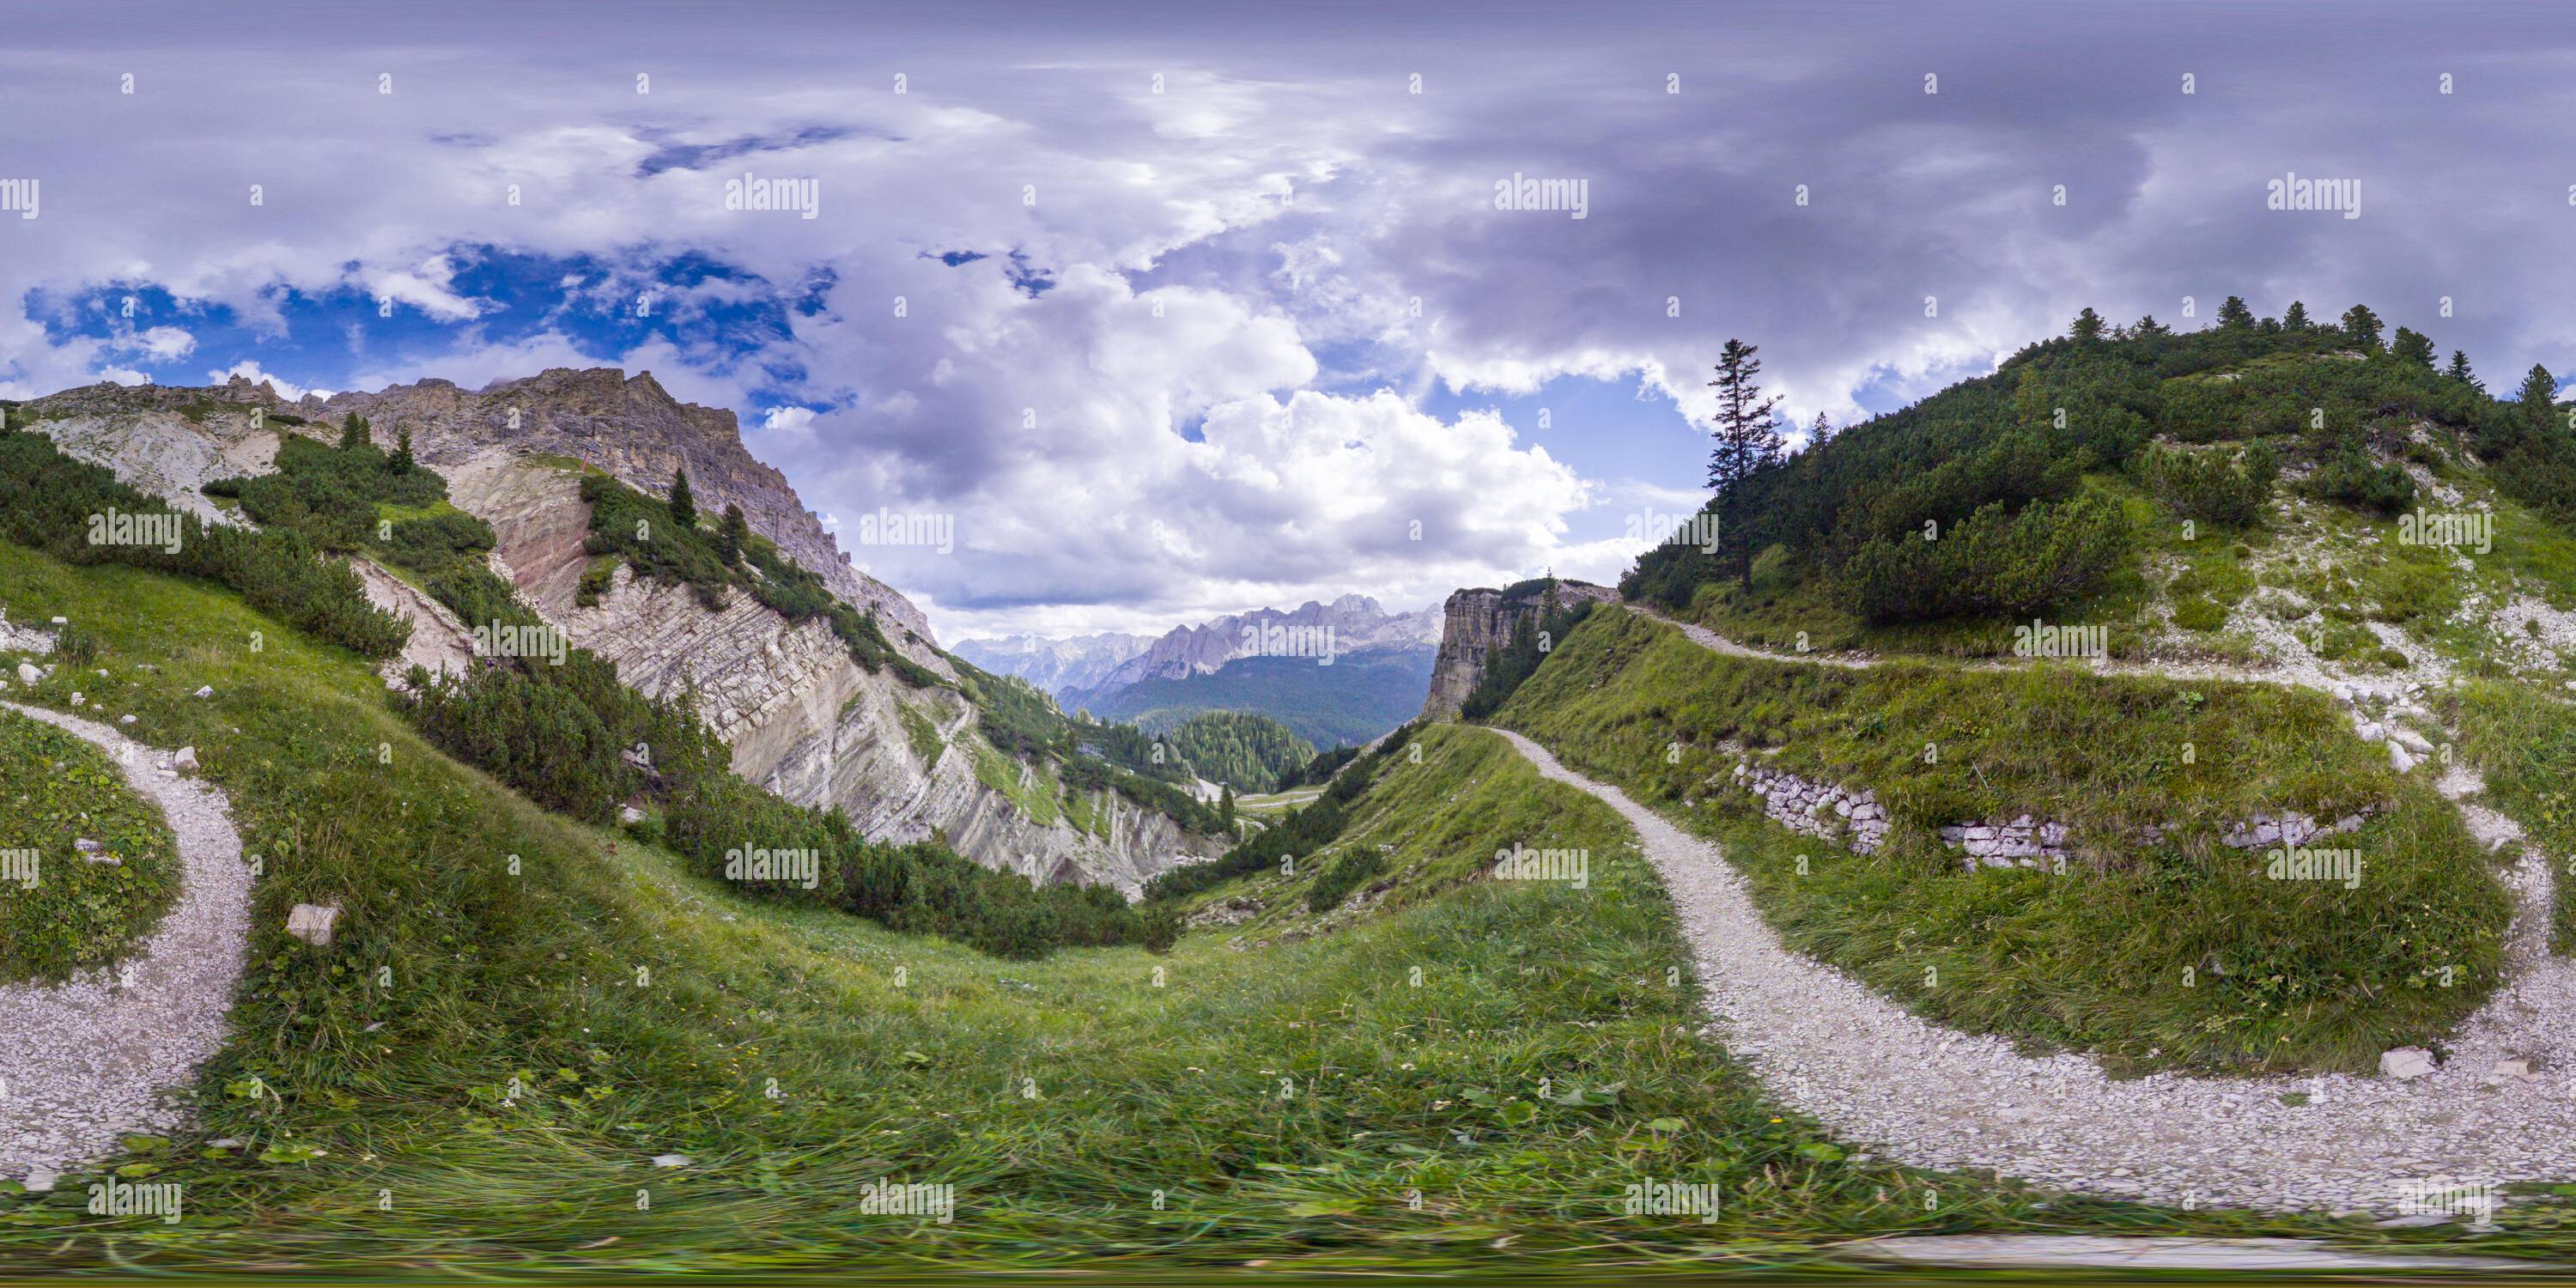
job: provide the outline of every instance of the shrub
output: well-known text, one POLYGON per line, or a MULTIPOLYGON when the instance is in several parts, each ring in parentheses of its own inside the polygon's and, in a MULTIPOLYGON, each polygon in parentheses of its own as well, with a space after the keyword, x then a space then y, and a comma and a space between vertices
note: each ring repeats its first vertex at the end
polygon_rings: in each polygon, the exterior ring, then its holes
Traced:
POLYGON ((2321 499, 2341 503, 2383 516, 2398 513, 2413 503, 2416 484, 2403 469, 2394 465, 2375 465, 2357 448, 2339 453, 2321 465, 2306 482, 2307 492, 2321 499))
POLYGON ((1356 889, 1385 870, 1386 864, 1382 855, 1373 850, 1353 852, 1342 856, 1317 877, 1309 891, 1308 906, 1310 912, 1319 914, 1337 908, 1356 889))
POLYGON ((1841 571, 1841 589, 1853 610, 1874 624, 1973 615, 2019 616, 2078 598, 2127 557, 2130 546, 2126 525, 2115 505, 2098 498, 2082 497, 2065 503, 2030 506, 2013 515, 2000 502, 1988 505, 1932 542, 1909 536, 1867 545, 1847 559, 1841 571))
POLYGON ((2257 443, 2232 462, 2229 455, 2216 451, 2189 451, 2149 448, 2140 471, 2159 499, 2179 517, 2236 529, 2259 524, 2266 515, 2278 469, 2276 456, 2269 444, 2257 443))

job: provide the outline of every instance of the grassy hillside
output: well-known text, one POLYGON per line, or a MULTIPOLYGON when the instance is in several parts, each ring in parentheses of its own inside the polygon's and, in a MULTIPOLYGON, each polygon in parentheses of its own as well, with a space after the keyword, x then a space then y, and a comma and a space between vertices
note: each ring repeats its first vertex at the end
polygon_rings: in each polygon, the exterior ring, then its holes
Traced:
POLYGON ((1847 670, 1722 657, 1633 612, 1602 611, 1577 630, 1522 687, 1498 719, 1704 835, 1721 840, 1787 942, 1948 1023, 2098 1051, 2121 1067, 2214 1069, 2369 1069, 2387 1047, 2431 1040, 2482 1000, 2496 978, 2507 900, 2454 811, 2419 780, 2398 778, 2321 694, 2275 686, 2101 677, 2073 670, 1983 671, 1918 664, 1847 670), (1763 819, 1731 777, 1744 754, 1814 781, 1874 789, 1897 823, 1884 850, 1866 858, 1763 819), (2262 854, 2217 846, 2221 824, 2288 809, 2327 819, 2377 809, 2360 832, 2328 842, 2366 857, 2360 885, 2267 880, 2262 854), (2025 815, 2065 822, 2083 859, 2061 874, 2039 869, 1969 872, 1933 833, 1942 824, 2025 815), (2138 839, 2149 824, 2167 830, 2162 844, 2138 839))
MULTIPOLYGON (((79 569, 0 544, 0 603, 92 623, 138 739, 196 745, 268 873, 255 890, 253 955, 229 1046, 194 1089, 199 1128, 108 1161, 124 1178, 185 1185, 184 1221, 88 1216, 78 1176, 45 1197, 0 1190, 0 1254, 11 1266, 536 1271, 758 1270, 860 1265, 895 1271, 1322 1269, 1756 1268, 1803 1260, 1855 1234, 1986 1229, 2315 1234, 2338 1228, 2320 1219, 2160 1212, 1897 1170, 1857 1159, 1768 1104, 1722 1053, 1700 1042, 1688 961, 1660 892, 1613 815, 1468 729, 1433 730, 1353 801, 1352 847, 1391 844, 1402 893, 1329 935, 1253 948, 1194 933, 1168 958, 1129 948, 1071 950, 1037 963, 1003 961, 814 907, 773 903, 697 876, 661 848, 546 813, 429 748, 391 711, 363 658, 301 638, 204 585, 119 567, 79 569), (1496 848, 1538 842, 1590 851, 1588 888, 1474 877, 1496 848), (1718 1185, 1725 1207, 1715 1220, 1625 1215, 1625 1187, 1648 1180, 1718 1185), (862 1214, 863 1186, 882 1180, 955 1186, 954 1220, 862 1214), (289 906, 324 898, 348 907, 339 944, 313 950, 280 933, 289 906)), ((2488 1251, 2544 1248, 2562 1210, 2544 1203, 2512 1208, 2488 1251)))
POLYGON ((1100 719, 1131 721, 1148 731, 1160 733, 1205 710, 1247 711, 1271 717, 1317 747, 1362 744, 1418 715, 1427 694, 1435 648, 1405 648, 1342 655, 1326 668, 1311 658, 1259 657, 1234 659, 1212 673, 1179 679, 1151 678, 1111 694, 1075 699, 1100 719))

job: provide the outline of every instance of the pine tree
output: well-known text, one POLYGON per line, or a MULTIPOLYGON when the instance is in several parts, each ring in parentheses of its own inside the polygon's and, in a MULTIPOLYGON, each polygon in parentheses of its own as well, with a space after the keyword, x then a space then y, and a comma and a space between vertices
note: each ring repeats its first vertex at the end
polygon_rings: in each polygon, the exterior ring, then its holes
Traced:
POLYGON ((2308 330, 2312 324, 2302 301, 2293 301, 2283 316, 2282 323, 2284 330, 2294 332, 2308 330))
POLYGON ((2381 346, 2382 322, 2366 305, 2355 304, 2341 318, 2342 329, 2348 338, 2366 350, 2378 350, 2381 346))
POLYGON ((388 471, 397 475, 408 475, 417 467, 413 452, 410 431, 406 426, 398 434, 396 451, 387 463, 388 471))
POLYGON ((344 417, 340 447, 344 451, 371 445, 371 429, 366 419, 353 412, 344 417))
POLYGON ((2473 389, 2481 393, 2486 392, 2483 383, 2473 373, 2464 350, 2455 350, 2445 374, 2452 379, 2463 382, 2473 389))
POLYGON ((1223 830, 1229 835, 1238 835, 1237 806, 1235 797, 1230 784, 1222 786, 1219 814, 1223 830))
POLYGON ((676 471, 669 497, 668 505, 672 518, 685 529, 695 527, 696 511, 684 467, 676 471))
POLYGON ((2149 315, 2143 315, 2131 331, 2136 337, 2146 338, 2170 334, 2170 329, 2149 315))
POLYGON ((718 531, 717 541, 719 554, 725 564, 732 566, 738 564, 750 536, 746 520, 738 504, 728 504, 718 531))
POLYGON ((1764 399, 1755 378, 1761 368, 1756 348, 1731 337, 1722 350, 1718 379, 1708 383, 1720 392, 1713 432, 1715 439, 1707 485, 1717 492, 1721 513, 1720 539, 1732 548, 1743 588, 1750 591, 1751 544, 1743 520, 1745 483, 1755 474, 1777 461, 1783 445, 1773 415, 1778 398, 1764 399))
POLYGON ((2436 351, 2429 337, 2402 326, 2397 329, 2391 348, 2392 355, 2400 361, 2417 365, 2429 370, 2434 367, 2436 351))
POLYGON ((2071 329, 2072 337, 2081 342, 2089 342, 2097 340, 2101 337, 2103 329, 2102 319, 2092 307, 2086 307, 2076 317, 2071 329))
POLYGON ((2254 318, 2245 302, 2238 296, 2231 295, 2225 299, 2218 313, 2219 326, 2226 329, 2241 330, 2251 328, 2254 324, 2254 318))
POLYGON ((1810 427, 1807 446, 1811 449, 1830 441, 1835 431, 1824 412, 1819 411, 1810 427))
POLYGON ((2556 421, 2556 397, 2557 381, 2543 365, 2535 364, 2527 374, 2518 391, 2518 397, 2527 419, 2536 427, 2548 427, 2556 421))

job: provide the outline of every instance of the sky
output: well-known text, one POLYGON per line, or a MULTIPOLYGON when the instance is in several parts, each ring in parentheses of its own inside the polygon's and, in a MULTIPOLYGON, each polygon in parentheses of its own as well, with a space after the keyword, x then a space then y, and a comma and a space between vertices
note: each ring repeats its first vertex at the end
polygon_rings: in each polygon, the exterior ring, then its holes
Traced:
POLYGON ((2297 298, 2324 319, 2357 302, 2467 354, 2491 387, 2576 365, 2576 12, 2541 4, 1450 4, 857 6, 633 3, 559 5, 13 5, 0 55, 0 398, 107 380, 201 385, 241 372, 293 394, 445 378, 472 388, 562 365, 648 370, 678 397, 736 411, 752 454, 781 468, 864 568, 920 603, 941 637, 1160 630, 1246 609, 1367 593, 1395 611, 1542 572, 1613 582, 1651 533, 1702 501, 1710 369, 1728 337, 1755 344, 1789 423, 1847 422, 1898 408, 2058 331, 2080 308, 2201 327, 2231 293, 2271 316, 2297 298), (860 515, 953 515, 950 550, 860 543, 860 515), (2358 212, 2270 209, 2270 184, 2302 177, 2357 183, 2358 212), (727 184, 804 195, 791 210, 728 207, 727 184), (1564 200, 1515 209, 1520 179, 1563 181, 1564 200))

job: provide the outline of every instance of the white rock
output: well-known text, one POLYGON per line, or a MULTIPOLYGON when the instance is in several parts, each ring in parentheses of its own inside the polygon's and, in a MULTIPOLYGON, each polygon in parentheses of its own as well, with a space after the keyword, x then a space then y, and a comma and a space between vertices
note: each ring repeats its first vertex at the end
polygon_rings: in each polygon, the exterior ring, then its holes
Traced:
POLYGON ((2390 731, 2391 738, 2419 756, 2431 754, 2432 746, 2421 734, 2409 728, 2393 726, 2390 731))
POLYGON ((212 695, 212 690, 210 686, 203 686, 194 692, 194 696, 198 698, 210 698, 212 695))
POLYGON ((81 707, 85 705, 85 696, 82 692, 76 691, 71 694, 70 705, 76 708, 81 707))
POLYGON ((34 686, 42 680, 42 674, 30 663, 22 662, 17 665, 17 674, 22 683, 29 686, 34 686))
POLYGON ((174 768, 182 772, 192 772, 198 769, 199 762, 192 745, 180 749, 174 756, 172 764, 174 768))
POLYGON ((642 821, 645 817, 642 812, 631 806, 623 806, 620 811, 620 822, 624 824, 634 824, 642 821))
POLYGON ((2402 745, 2392 741, 2388 745, 2392 765, 2397 772, 2403 774, 2412 769, 2417 761, 2402 745))
POLYGON ((127 714, 119 717, 118 723, 122 725, 131 725, 137 722, 137 718, 131 714, 127 714))
POLYGON ((2430 1053, 2421 1048, 2401 1047, 2384 1052, 2378 1064, 2383 1075, 2402 1081, 2415 1079, 2433 1072, 2436 1066, 2430 1053))
POLYGON ((673 1153, 654 1156, 651 1161, 653 1166, 660 1168, 677 1168, 690 1166, 693 1160, 686 1155, 673 1153))
POLYGON ((28 1193, 41 1193, 53 1191, 60 1174, 54 1169, 39 1167, 30 1170, 23 1184, 28 1193))
POLYGON ((292 910, 287 925, 288 933, 307 943, 318 947, 331 945, 334 938, 336 920, 341 911, 338 905, 297 904, 292 910))

